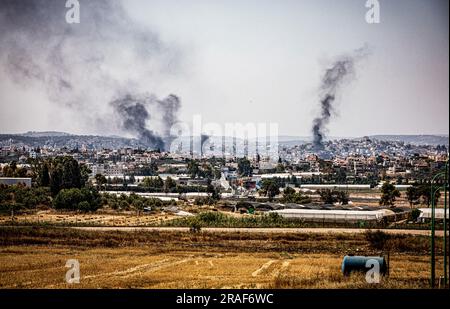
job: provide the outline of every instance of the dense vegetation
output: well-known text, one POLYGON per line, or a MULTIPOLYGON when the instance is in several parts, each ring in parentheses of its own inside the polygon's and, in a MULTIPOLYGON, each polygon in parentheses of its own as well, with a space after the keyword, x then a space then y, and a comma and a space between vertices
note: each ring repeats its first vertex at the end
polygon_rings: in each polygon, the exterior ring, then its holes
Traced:
MULTIPOLYGON (((79 165, 75 159, 69 156, 65 156, 42 160, 31 160, 31 172, 34 182, 34 186, 30 188, 21 185, 5 186, 0 186, 0 210, 3 212, 9 212, 13 215, 15 211, 34 209, 39 206, 52 207, 56 209, 88 211, 93 211, 101 207, 101 198, 96 188, 90 186, 88 181, 90 170, 84 165, 79 165)), ((4 168, 4 174, 11 174, 14 176, 20 173, 14 162, 4 168)))
POLYGON ((308 196, 300 192, 296 192, 293 188, 289 187, 286 187, 283 192, 283 195, 282 202, 287 203, 306 204, 311 203, 312 199, 308 196))
POLYGON ((349 195, 347 192, 338 190, 322 189, 317 191, 320 196, 322 201, 327 204, 341 203, 343 205, 347 205, 349 201, 349 195))
POLYGON ((381 190, 381 197, 379 203, 380 205, 385 206, 394 206, 396 199, 397 198, 401 196, 401 195, 398 189, 396 189, 395 185, 388 182, 386 182, 382 185, 381 190))
MULTIPOLYGON (((0 246, 25 245, 36 245, 40 246, 53 245, 68 245, 90 248, 95 247, 116 247, 150 245, 156 245, 159 250, 205 250, 205 248, 215 248, 228 251, 251 252, 265 251, 272 252, 276 250, 280 252, 321 252, 345 254, 358 251, 362 249, 366 252, 379 252, 373 245, 373 241, 368 239, 365 234, 331 234, 309 233, 272 233, 269 238, 265 233, 247 233, 231 232, 227 233, 209 232, 198 233, 180 232, 140 231, 132 232, 110 231, 87 231, 71 229, 48 227, 2 227, 0 231, 0 246)), ((429 254, 430 243, 427 236, 399 235, 392 234, 389 238, 391 252, 406 253, 412 253, 418 255, 425 255, 429 254)), ((436 241, 436 254, 442 254, 443 237, 438 237, 436 241)))
POLYGON ((102 204, 116 210, 144 210, 144 208, 152 208, 150 209, 159 208, 165 206, 175 205, 178 204, 174 201, 162 201, 156 198, 150 198, 142 197, 133 193, 129 195, 121 194, 122 195, 108 194, 106 193, 102 195, 102 204))
POLYGON ((29 209, 33 209, 39 206, 51 206, 51 196, 49 188, 41 187, 33 188, 29 188, 23 185, 10 186, 0 185, 0 212, 12 212, 20 210, 29 209))
POLYGON ((197 229, 204 227, 242 228, 302 228, 325 227, 336 227, 359 228, 363 227, 368 228, 386 228, 386 224, 383 222, 340 222, 306 222, 299 220, 284 218, 276 213, 269 213, 261 215, 252 215, 237 217, 218 212, 202 212, 194 216, 184 217, 164 222, 162 226, 181 227, 189 227, 197 229))

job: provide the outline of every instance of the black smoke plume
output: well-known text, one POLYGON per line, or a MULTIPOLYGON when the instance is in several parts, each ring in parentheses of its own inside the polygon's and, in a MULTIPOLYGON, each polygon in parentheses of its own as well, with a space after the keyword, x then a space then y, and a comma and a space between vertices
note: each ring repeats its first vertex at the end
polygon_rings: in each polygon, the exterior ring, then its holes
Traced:
POLYGON ((202 148, 204 148, 204 144, 210 139, 210 136, 205 134, 201 134, 201 156, 203 156, 204 149, 202 148))
POLYGON ((323 149, 323 140, 325 136, 326 127, 329 122, 333 112, 334 104, 336 97, 344 84, 355 74, 355 66, 357 61, 365 57, 369 54, 369 47, 366 45, 361 48, 356 50, 351 54, 341 56, 326 70, 321 82, 320 93, 320 103, 321 111, 319 116, 313 120, 313 125, 312 129, 313 137, 313 145, 316 150, 319 150, 323 149))
POLYGON ((138 138, 149 147, 162 150, 164 149, 164 144, 163 139, 147 128, 147 123, 151 118, 146 106, 149 102, 145 100, 140 100, 130 95, 126 95, 124 98, 116 100, 111 103, 119 114, 122 121, 121 126, 127 131, 131 133, 137 134, 138 138))
POLYGON ((118 99, 110 102, 119 116, 121 127, 128 132, 136 134, 140 141, 150 148, 164 150, 168 150, 170 139, 170 130, 172 126, 178 122, 177 113, 181 104, 179 98, 175 95, 171 94, 167 98, 159 100, 153 95, 134 95, 128 94, 118 99), (153 120, 149 111, 152 106, 156 106, 162 114, 163 130, 161 135, 152 130, 148 129, 153 120))
POLYGON ((171 93, 168 97, 162 100, 157 100, 158 105, 163 114, 162 118, 164 127, 163 130, 163 135, 166 137, 170 137, 171 134, 170 131, 173 125, 175 125, 178 121, 178 112, 181 106, 181 103, 179 97, 171 93))
MULTIPOLYGON (((125 122, 113 123, 114 115, 110 102, 122 94, 130 94, 135 97, 142 93, 155 92, 147 86, 154 84, 155 78, 159 81, 171 77, 180 72, 181 54, 177 46, 163 42, 155 31, 139 24, 132 20, 123 6, 124 0, 80 0, 80 23, 69 24, 66 20, 66 0, 0 0, 0 80, 11 80, 24 89, 32 89, 37 88, 44 91, 49 100, 58 110, 70 113, 70 121, 83 130, 94 133, 120 134, 124 132, 135 132, 150 144, 160 144, 159 138, 148 132, 158 132, 162 136, 167 135, 171 127, 176 121, 176 114, 180 107, 180 102, 177 96, 170 96, 153 107, 160 107, 160 113, 152 113, 151 122, 142 120, 143 115, 137 115, 138 124, 134 125, 130 123, 135 111, 144 111, 140 103, 144 106, 149 118, 150 113, 146 105, 137 101, 119 114, 125 115, 125 122)), ((59 113, 52 110, 52 116, 59 113)))

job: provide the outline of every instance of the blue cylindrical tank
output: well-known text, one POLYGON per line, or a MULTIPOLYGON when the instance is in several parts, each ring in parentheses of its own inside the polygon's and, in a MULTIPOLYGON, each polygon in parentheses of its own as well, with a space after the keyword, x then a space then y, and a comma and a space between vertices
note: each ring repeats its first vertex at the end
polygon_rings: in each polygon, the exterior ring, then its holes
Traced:
POLYGON ((373 267, 372 265, 376 262, 380 265, 380 274, 385 275, 387 271, 387 265, 385 257, 377 257, 355 256, 344 256, 341 267, 341 270, 344 275, 348 275, 352 272, 357 271, 362 272, 366 272, 373 267), (373 260, 368 263, 369 260, 373 260))

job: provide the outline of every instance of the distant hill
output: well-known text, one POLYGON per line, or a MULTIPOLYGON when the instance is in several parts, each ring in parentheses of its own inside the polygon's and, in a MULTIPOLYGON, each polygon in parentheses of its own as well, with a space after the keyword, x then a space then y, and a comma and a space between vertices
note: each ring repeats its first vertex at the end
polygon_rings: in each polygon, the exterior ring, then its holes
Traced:
POLYGON ((408 144, 421 145, 449 145, 449 135, 373 135, 368 138, 375 139, 385 141, 401 141, 408 144))
MULTIPOLYGON (((77 148, 84 146, 90 149, 99 149, 104 148, 115 149, 128 147, 137 148, 147 148, 145 144, 136 139, 117 136, 74 135, 69 133, 52 131, 42 132, 37 132, 31 131, 23 134, 0 134, 0 146, 7 146, 12 143, 18 145, 36 147, 41 146, 66 147, 70 149, 77 148)), ((449 145, 449 135, 373 135, 368 138, 384 141, 400 141, 407 144, 420 145, 430 145, 434 146, 439 145, 449 145)), ((291 147, 297 145, 303 145, 311 142, 311 137, 303 136, 279 136, 278 139, 280 145, 291 147)), ((221 145, 222 141, 222 137, 212 136, 209 141, 217 145, 221 145)), ((178 138, 186 145, 190 143, 190 137, 186 136, 178 138)), ((325 140, 337 140, 342 139, 342 137, 329 137, 325 140)), ((226 137, 226 143, 229 144, 234 140, 230 137, 226 137)), ((235 140, 240 144, 245 141, 239 138, 235 140)))
POLYGON ((71 136, 72 134, 67 133, 63 132, 49 131, 38 132, 34 131, 30 131, 22 134, 17 134, 20 135, 30 137, 48 137, 65 136, 71 136))
POLYGON ((104 148, 111 149, 116 149, 129 147, 134 148, 148 148, 143 143, 136 139, 119 137, 91 136, 93 135, 72 135, 67 133, 55 132, 29 132, 24 134, 0 134, 0 146, 7 146, 10 144, 14 144, 20 146, 41 147, 45 146, 62 148, 63 147, 70 149, 85 147, 89 149, 100 149, 104 148))

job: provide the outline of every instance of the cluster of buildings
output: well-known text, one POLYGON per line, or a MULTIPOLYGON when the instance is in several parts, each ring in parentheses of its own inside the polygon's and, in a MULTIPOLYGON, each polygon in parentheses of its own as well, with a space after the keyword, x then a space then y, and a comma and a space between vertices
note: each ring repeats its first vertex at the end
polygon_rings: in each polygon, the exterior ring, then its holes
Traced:
POLYGON ((263 179, 272 178, 280 179, 287 185, 305 185, 330 184, 334 185, 345 184, 362 185, 375 184, 383 180, 393 180, 400 184, 406 184, 425 179, 435 171, 443 167, 448 157, 447 146, 416 145, 406 144, 399 141, 383 141, 367 138, 360 139, 345 139, 326 142, 320 151, 315 151, 311 144, 289 145, 279 145, 279 159, 275 161, 258 154, 247 158, 251 166, 251 173, 244 176, 239 170, 239 157, 217 157, 209 155, 193 157, 192 153, 151 151, 138 148, 128 147, 113 149, 93 149, 80 144, 75 148, 64 147, 42 146, 9 143, 8 145, 0 144, 0 165, 14 161, 20 165, 27 166, 31 159, 48 158, 59 156, 71 156, 90 168, 92 177, 98 174, 104 175, 110 182, 114 179, 116 183, 121 183, 120 179, 132 179, 131 183, 138 183, 148 176, 159 176, 164 179, 170 176, 177 184, 188 185, 205 185, 209 177, 224 189, 239 188, 243 191, 256 190, 263 179), (194 160, 202 172, 193 177, 189 165, 194 160))

